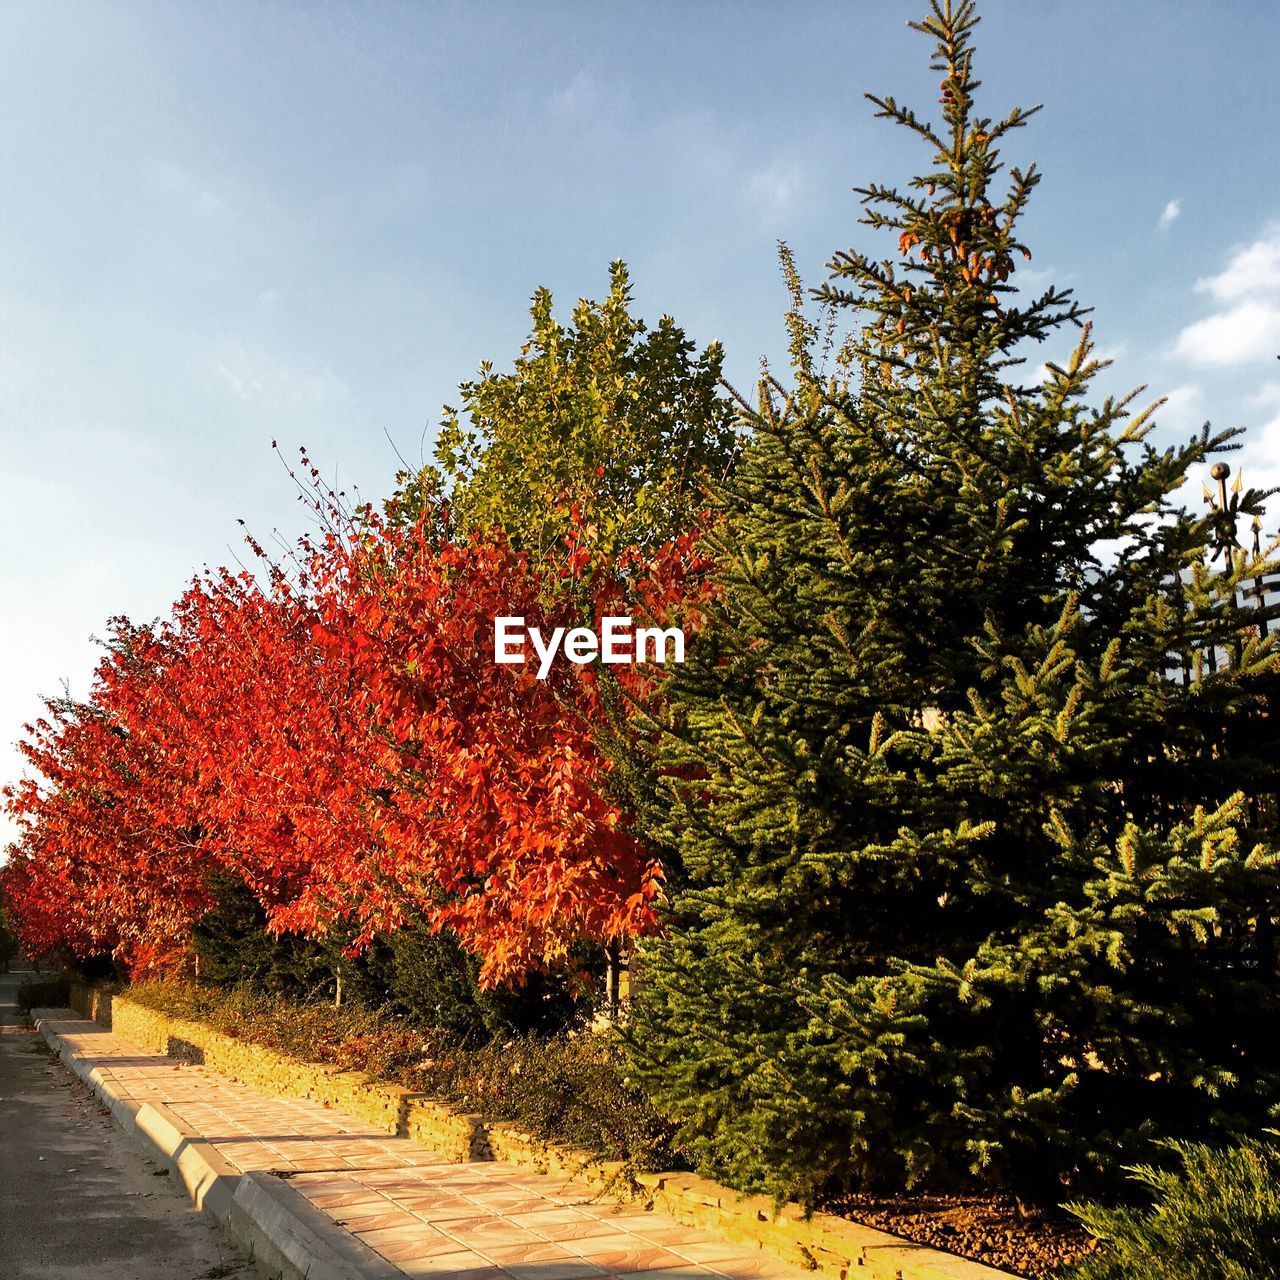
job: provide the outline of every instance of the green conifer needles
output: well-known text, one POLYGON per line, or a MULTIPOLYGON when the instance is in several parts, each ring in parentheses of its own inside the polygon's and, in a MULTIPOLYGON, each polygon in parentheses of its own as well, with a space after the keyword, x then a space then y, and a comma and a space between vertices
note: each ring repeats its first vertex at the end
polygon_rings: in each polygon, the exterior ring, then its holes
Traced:
MULTIPOLYGON (((706 1170, 738 1185, 811 1199, 846 1185, 1001 1182, 1028 1200, 1060 1200, 1068 1188, 1113 1181, 1159 1137, 1245 1132, 1280 1105, 1280 868, 1276 861, 1277 651, 1270 610, 1246 606, 1242 588, 1276 564, 1274 549, 1223 555, 1224 517, 1188 513, 1177 492, 1233 432, 1157 450, 1148 437, 1156 415, 1091 391, 1100 367, 1081 308, 1065 290, 1022 291, 1019 221, 1036 182, 1034 170, 1003 172, 997 149, 1030 113, 1014 111, 997 124, 976 112, 972 4, 938 2, 918 28, 935 41, 941 121, 877 98, 878 111, 924 141, 930 164, 906 191, 865 187, 863 224, 893 238, 889 256, 840 252, 818 297, 853 326, 831 377, 821 372, 830 328, 805 318, 790 258, 792 388, 767 381, 740 464, 721 489, 724 523, 715 540, 724 593, 669 686, 672 700, 659 751, 664 779, 639 816, 670 872, 669 930, 639 956, 630 1040, 638 1074, 681 1124, 686 1145, 706 1170), (1077 341, 1033 378, 1021 362, 1029 347, 1078 327, 1077 341)), ((1237 509, 1258 514, 1264 494, 1243 492, 1237 509)))

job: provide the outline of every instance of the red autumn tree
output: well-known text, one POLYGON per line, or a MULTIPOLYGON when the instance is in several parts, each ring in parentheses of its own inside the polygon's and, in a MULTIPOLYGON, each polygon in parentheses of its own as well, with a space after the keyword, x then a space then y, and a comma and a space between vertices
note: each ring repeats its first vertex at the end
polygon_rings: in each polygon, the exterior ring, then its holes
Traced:
POLYGON ((177 603, 166 632, 186 661, 175 665, 167 710, 172 716, 171 731, 185 742, 187 803, 199 809, 203 826, 202 853, 246 883, 273 919, 283 925, 288 912, 314 921, 329 918, 313 901, 336 876, 330 869, 356 867, 376 843, 372 805, 378 778, 373 762, 371 728, 354 674, 339 647, 318 645, 313 636, 320 620, 305 581, 292 585, 278 567, 267 565, 265 588, 249 574, 221 570, 199 579, 177 603))
POLYGON ((601 714, 598 668, 562 663, 541 681, 531 666, 496 665, 492 657, 493 619, 505 615, 523 615, 530 626, 576 625, 585 593, 599 617, 626 606, 645 617, 668 617, 702 570, 689 538, 670 545, 648 562, 632 556, 605 569, 583 546, 571 546, 555 573, 536 572, 496 534, 438 547, 421 520, 410 527, 379 527, 377 538, 329 543, 314 565, 323 624, 315 638, 357 669, 382 745, 383 787, 378 858, 343 872, 342 884, 356 887, 354 909, 367 933, 394 927, 410 912, 449 929, 484 959, 483 978, 492 981, 516 976, 535 965, 562 960, 575 940, 628 936, 650 929, 661 870, 630 833, 628 818, 606 786, 610 765, 593 738, 601 714))
POLYGON ((626 269, 615 263, 605 302, 580 302, 567 326, 554 320, 547 292, 536 295, 529 341, 507 375, 487 364, 463 390, 463 414, 447 412, 433 469, 406 478, 386 520, 348 514, 304 457, 314 490, 305 491, 327 535, 304 545, 291 576, 264 558, 259 576, 217 571, 195 581, 164 624, 145 633, 155 668, 107 664, 82 711, 31 731, 28 755, 41 780, 18 786, 8 801, 24 832, 6 876, 17 912, 36 938, 135 956, 143 938, 166 936, 177 945, 209 901, 210 886, 225 871, 252 890, 273 929, 355 936, 357 945, 410 920, 453 933, 483 960, 484 982, 516 979, 532 966, 560 963, 577 939, 615 939, 651 929, 661 870, 633 837, 614 762, 599 749, 608 693, 646 697, 650 686, 633 672, 560 666, 549 680, 491 661, 494 616, 522 614, 532 626, 578 625, 609 613, 693 625, 702 584, 694 537, 707 481, 729 468, 737 445, 729 407, 719 395, 720 348, 698 349, 668 317, 652 331, 631 315, 626 269))
POLYGON ((142 969, 183 948, 192 922, 209 907, 197 859, 201 830, 197 813, 186 805, 182 755, 155 710, 166 702, 176 652, 163 636, 116 618, 105 657, 97 668, 89 702, 49 699, 46 716, 28 727, 22 749, 35 774, 6 790, 7 806, 21 833, 0 876, 23 946, 35 955, 63 948, 80 957, 111 950, 142 969))
MULTIPOLYGON (((561 664, 542 682, 531 667, 499 666, 492 661, 493 618, 515 613, 544 628, 581 621, 584 600, 597 617, 624 610, 666 624, 697 595, 701 569, 692 538, 677 539, 651 556, 602 557, 580 542, 535 569, 497 533, 441 543, 437 513, 391 527, 369 514, 354 522, 332 506, 330 535, 304 546, 303 569, 293 580, 267 562, 262 578, 220 570, 195 581, 162 626, 138 631, 121 622, 88 704, 35 726, 26 752, 43 780, 23 783, 9 797, 24 831, 5 880, 32 949, 64 942, 80 953, 109 950, 135 965, 142 942, 179 947, 209 902, 211 871, 232 871, 261 901, 273 928, 317 935, 338 927, 362 943, 411 919, 451 931, 483 960, 482 981, 516 980, 530 968, 561 963, 576 940, 620 938, 651 929, 661 870, 629 832, 627 815, 608 791, 610 764, 594 740, 602 709, 597 669, 561 664)), ((644 680, 630 671, 621 678, 639 693, 644 680)))

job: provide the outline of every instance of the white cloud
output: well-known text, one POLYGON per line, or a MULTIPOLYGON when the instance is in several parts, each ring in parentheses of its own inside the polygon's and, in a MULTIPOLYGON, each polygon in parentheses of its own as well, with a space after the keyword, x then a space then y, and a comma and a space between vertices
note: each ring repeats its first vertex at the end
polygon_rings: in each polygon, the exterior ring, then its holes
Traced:
POLYGON ((1051 284, 1062 284, 1072 278, 1069 274, 1055 271, 1051 268, 1036 268, 1017 263, 1015 272, 1012 278, 1014 284, 1028 294, 1042 292, 1051 284))
POLYGON ((238 211, 230 200, 203 181, 201 177, 178 165, 169 164, 153 168, 149 174, 150 185, 164 200, 182 207, 202 218, 223 221, 233 220, 239 216, 238 211))
POLYGON ((1162 231, 1168 229, 1179 216, 1181 212, 1181 200, 1176 198, 1170 200, 1165 206, 1158 220, 1157 229, 1162 231))
POLYGON ((1217 275, 1200 279, 1195 283, 1197 291, 1210 293, 1218 302, 1231 302, 1259 294, 1275 296, 1280 293, 1280 222, 1272 222, 1258 239, 1235 250, 1224 269, 1217 275))
POLYGON ((1221 272, 1195 281, 1196 292, 1209 295, 1218 306, 1210 315, 1183 328, 1177 339, 1173 354, 1198 365, 1224 367, 1271 359, 1280 353, 1280 222, 1272 222, 1253 242, 1234 248, 1221 272))
MULTIPOLYGON (((1243 481, 1247 486, 1265 491, 1274 488, 1280 489, 1280 382, 1272 380, 1264 383, 1255 391, 1244 398, 1246 404, 1270 413, 1270 418, 1259 425, 1250 425, 1242 439, 1243 449, 1230 461, 1243 472, 1243 481)), ((1263 524, 1264 535, 1275 534, 1280 526, 1280 493, 1268 501, 1263 524)), ((1242 523, 1241 536, 1247 532, 1242 523)))
POLYGON ((1163 427, 1174 428, 1181 432, 1198 428, 1205 418, 1203 388, 1194 384, 1185 384, 1174 388, 1165 394, 1165 403, 1157 412, 1157 421, 1163 427))
MULTIPOLYGON (((1257 428, 1250 428, 1243 440, 1244 447, 1238 456, 1245 486, 1265 490, 1280 487, 1280 412, 1257 428)), ((1267 515, 1264 521, 1264 531, 1269 534, 1275 532, 1280 514, 1280 494, 1268 501, 1267 515)))
POLYGON ((754 208, 763 221, 767 223, 795 209, 806 186, 806 174, 800 166, 775 164, 766 169, 759 170, 749 175, 745 188, 747 200, 754 208))
POLYGON ((1109 343, 1096 345, 1092 354, 1092 358, 1101 362, 1113 363, 1118 361, 1128 353, 1129 345, 1127 341, 1123 340, 1109 343))
POLYGON ((569 82, 550 94, 547 100, 550 115, 563 121, 579 121, 597 116, 610 102, 610 97, 599 79, 586 70, 579 70, 569 82))
POLYGON ((1276 298, 1246 298, 1226 309, 1182 329, 1175 346, 1175 354, 1200 365, 1224 366, 1271 358, 1280 353, 1280 295, 1276 298))
POLYGON ((204 366, 224 389, 237 399, 271 409, 310 408, 351 399, 350 390, 343 381, 326 370, 310 370, 290 366, 274 358, 260 344, 249 347, 239 342, 230 342, 204 359, 204 366))

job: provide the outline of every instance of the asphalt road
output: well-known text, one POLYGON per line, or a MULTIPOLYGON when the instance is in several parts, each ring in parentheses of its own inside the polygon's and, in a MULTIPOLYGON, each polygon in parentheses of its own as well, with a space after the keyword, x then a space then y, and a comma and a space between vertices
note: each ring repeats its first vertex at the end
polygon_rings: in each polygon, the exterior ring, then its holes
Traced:
POLYGON ((20 976, 0 974, 0 1276, 5 1280, 250 1280, 255 1272, 216 1227, 195 1210, 179 1187, 106 1117, 90 1091, 65 1069, 17 1014, 14 995, 20 976))

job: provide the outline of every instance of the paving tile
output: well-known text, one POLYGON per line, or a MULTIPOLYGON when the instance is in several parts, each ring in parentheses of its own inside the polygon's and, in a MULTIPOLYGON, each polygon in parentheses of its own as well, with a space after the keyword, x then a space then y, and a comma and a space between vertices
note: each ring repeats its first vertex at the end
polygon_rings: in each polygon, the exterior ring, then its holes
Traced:
POLYGON ((423 1194, 417 1187, 393 1191, 398 1202, 430 1219, 447 1217, 456 1218, 474 1218, 479 1216, 475 1204, 469 1199, 435 1193, 423 1194))
POLYGON ((81 1055, 99 1064, 120 1089, 140 1101, 161 1102, 210 1140, 224 1157, 241 1170, 290 1170, 290 1186, 409 1276, 443 1280, 747 1280, 811 1280, 799 1270, 633 1205, 620 1205, 568 1177, 539 1175, 498 1161, 459 1165, 402 1137, 374 1131, 361 1122, 309 1099, 273 1099, 198 1065, 179 1066, 83 1021, 54 1024, 81 1055))
MULTIPOLYGON (((377 1230, 405 1225, 405 1215, 398 1209, 385 1208, 380 1210, 359 1211, 350 1209, 332 1210, 331 1214, 339 1224, 356 1234, 365 1234, 377 1230)), ((418 1220, 420 1226, 428 1225, 418 1220)))
POLYGON ((459 1221, 446 1219, 435 1224, 439 1229, 469 1248, 475 1248, 485 1245, 532 1244, 545 1242, 545 1238, 500 1218, 471 1220, 467 1225, 460 1225, 459 1221))
MULTIPOLYGON (((355 1232, 365 1244, 382 1252, 384 1246, 393 1246, 405 1243, 413 1244, 425 1242, 430 1227, 406 1214, 397 1214, 398 1221, 396 1225, 364 1231, 355 1232)), ((459 1246, 451 1241, 445 1241, 450 1247, 435 1252, 459 1252, 459 1246)))
POLYGON ((410 1277, 433 1276, 448 1276, 452 1280, 502 1280, 506 1273, 489 1263, 480 1255, 469 1252, 459 1252, 418 1259, 404 1259, 396 1263, 410 1277))
POLYGON ((407 1260, 419 1261, 428 1260, 443 1256, 455 1257, 459 1251, 454 1241, 426 1235, 427 1228, 419 1224, 418 1235, 397 1241, 385 1241, 374 1246, 387 1259, 398 1264, 407 1260))
POLYGON ((579 1213, 600 1219, 627 1224, 660 1221, 673 1226, 673 1220, 662 1214, 635 1204, 618 1205, 616 1202, 597 1200, 572 1205, 579 1213))
POLYGON ((323 1194, 368 1191, 366 1184, 358 1175, 358 1170, 350 1173, 335 1171, 302 1171, 291 1180, 296 1188, 305 1191, 309 1194, 323 1194))
POLYGON ((617 1227, 604 1220, 583 1217, 580 1221, 567 1221, 556 1226, 554 1230, 547 1230, 541 1233, 551 1240, 563 1243, 601 1236, 615 1236, 620 1232, 617 1227))
POLYGON ((533 1211, 510 1215, 513 1220, 534 1230, 553 1229, 558 1226, 566 1226, 580 1222, 591 1215, 583 1214, 577 1207, 552 1205, 548 1204, 544 1207, 533 1211))
POLYGON ((530 1243, 523 1244, 484 1246, 480 1251, 493 1263, 508 1269, 517 1264, 548 1263, 554 1262, 567 1263, 575 1263, 581 1261, 579 1257, 559 1245, 548 1242, 530 1243))
POLYGON ((678 1254, 635 1240, 611 1240, 607 1238, 577 1242, 572 1246, 581 1253, 585 1260, 605 1271, 613 1273, 676 1269, 694 1265, 678 1254))
POLYGON ((772 1259, 761 1254, 757 1254, 735 1260, 709 1263, 709 1268, 716 1277, 723 1277, 727 1280, 761 1280, 766 1277, 776 1276, 779 1264, 772 1259))
POLYGON ((722 1263, 743 1263, 755 1261, 755 1255, 745 1253, 742 1246, 726 1241, 715 1241, 677 1240, 670 1243, 671 1250, 690 1262, 718 1267, 722 1263))
POLYGON ((689 1234, 690 1229, 663 1216, 651 1214, 647 1221, 627 1221, 626 1228, 645 1239, 658 1244, 675 1246, 689 1234))
MULTIPOLYGON (((386 1185, 397 1184, 404 1178, 413 1176, 416 1171, 412 1170, 402 1171, 396 1170, 374 1169, 364 1175, 364 1180, 370 1185, 386 1185)), ((425 1176, 423 1173, 419 1173, 419 1177, 425 1176)))
POLYGON ((584 1280, 601 1277, 605 1274, 603 1270, 582 1260, 560 1263, 553 1262, 545 1263, 512 1264, 504 1266, 504 1270, 516 1280, 584 1280))
POLYGON ((591 1203, 610 1204, 614 1203, 607 1197, 603 1197, 600 1191, 582 1184, 556 1182, 543 1191, 545 1198, 555 1203, 591 1203))
POLYGON ((380 1204, 384 1207, 388 1202, 382 1197, 375 1199, 371 1196, 367 1188, 358 1187, 348 1191, 333 1191, 313 1192, 303 1188, 303 1192, 311 1202, 318 1207, 326 1209, 353 1209, 359 1205, 380 1204))
MULTIPOLYGON (((657 1269, 643 1272, 643 1280, 727 1280, 711 1270, 694 1264, 686 1264, 682 1266, 657 1269)), ((783 1264, 778 1264, 784 1274, 788 1274, 783 1264)), ((807 1276, 811 1273, 800 1273, 807 1276)))

